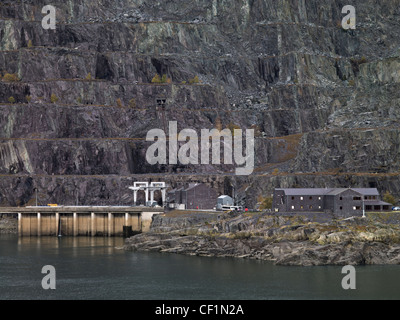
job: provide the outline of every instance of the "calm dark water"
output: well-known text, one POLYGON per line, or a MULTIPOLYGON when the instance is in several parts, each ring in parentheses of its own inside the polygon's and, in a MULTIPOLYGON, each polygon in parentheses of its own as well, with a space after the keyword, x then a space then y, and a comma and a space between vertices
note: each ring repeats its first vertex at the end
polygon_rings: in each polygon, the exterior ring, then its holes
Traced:
POLYGON ((125 252, 116 248, 123 245, 123 238, 58 238, 52 237, 34 238, 19 238, 14 235, 0 235, 0 299, 36 299, 70 299, 89 300, 96 299, 119 300, 127 299, 132 300, 144 299, 149 300, 167 299, 172 300, 202 300, 299 299, 400 299, 400 266, 376 266, 356 267, 357 275, 357 290, 343 290, 341 286, 342 279, 345 275, 341 274, 341 267, 290 267, 278 266, 265 262, 232 259, 193 257, 169 254, 125 252), (41 272, 43 265, 53 265, 56 270, 56 290, 44 290, 41 285, 44 276, 41 272))

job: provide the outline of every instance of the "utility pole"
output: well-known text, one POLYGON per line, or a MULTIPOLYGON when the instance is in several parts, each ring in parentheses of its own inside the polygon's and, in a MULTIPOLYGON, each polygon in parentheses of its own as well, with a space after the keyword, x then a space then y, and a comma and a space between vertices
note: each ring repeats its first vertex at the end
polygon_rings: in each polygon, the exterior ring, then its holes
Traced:
POLYGON ((34 188, 35 192, 36 196, 35 194, 36 202, 36 208, 38 205, 38 192, 37 188, 34 188))

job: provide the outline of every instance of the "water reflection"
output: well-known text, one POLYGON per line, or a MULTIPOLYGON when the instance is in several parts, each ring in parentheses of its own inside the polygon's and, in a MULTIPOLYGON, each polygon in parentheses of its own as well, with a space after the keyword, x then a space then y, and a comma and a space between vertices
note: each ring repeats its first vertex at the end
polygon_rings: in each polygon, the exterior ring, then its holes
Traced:
POLYGON ((49 248, 60 248, 60 246, 65 247, 75 248, 80 247, 109 247, 122 246, 124 242, 124 239, 119 237, 20 237, 12 236, 13 238, 16 237, 19 249, 22 249, 23 247, 32 249, 34 247, 41 249, 44 247, 49 248))
POLYGON ((0 299, 178 299, 225 299, 229 300, 268 299, 400 299, 400 266, 377 266, 357 267, 357 290, 344 291, 341 287, 342 274, 340 266, 321 267, 291 267, 277 266, 266 262, 230 259, 191 257, 171 254, 127 252, 116 248, 123 246, 123 238, 73 237, 30 237, 0 236, 0 299), (53 265, 57 272, 57 289, 51 292, 41 289, 41 270, 44 265, 53 265))

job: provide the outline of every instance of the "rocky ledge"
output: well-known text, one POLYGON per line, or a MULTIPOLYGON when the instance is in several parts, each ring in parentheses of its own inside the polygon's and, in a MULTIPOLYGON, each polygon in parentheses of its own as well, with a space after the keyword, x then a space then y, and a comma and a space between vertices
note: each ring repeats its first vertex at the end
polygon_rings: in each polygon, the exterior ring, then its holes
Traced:
POLYGON ((320 220, 318 216, 313 217, 293 216, 288 217, 272 215, 265 213, 243 215, 221 214, 197 214, 177 217, 157 216, 153 220, 150 232, 142 234, 126 239, 124 250, 173 253, 197 256, 220 257, 231 257, 271 261, 278 265, 298 265, 302 266, 325 265, 360 265, 383 264, 400 264, 400 229, 399 218, 394 215, 376 215, 365 218, 335 219, 320 220))

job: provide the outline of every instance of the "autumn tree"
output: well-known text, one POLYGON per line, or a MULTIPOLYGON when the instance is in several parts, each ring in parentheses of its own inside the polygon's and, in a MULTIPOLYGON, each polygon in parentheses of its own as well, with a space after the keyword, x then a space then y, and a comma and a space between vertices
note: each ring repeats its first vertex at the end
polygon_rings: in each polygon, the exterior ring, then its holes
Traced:
POLYGON ((383 198, 383 202, 384 201, 391 204, 395 206, 397 202, 397 199, 388 191, 384 194, 383 198))
POLYGON ((271 197, 265 197, 261 196, 258 198, 259 208, 261 210, 271 210, 273 205, 273 198, 271 197))

